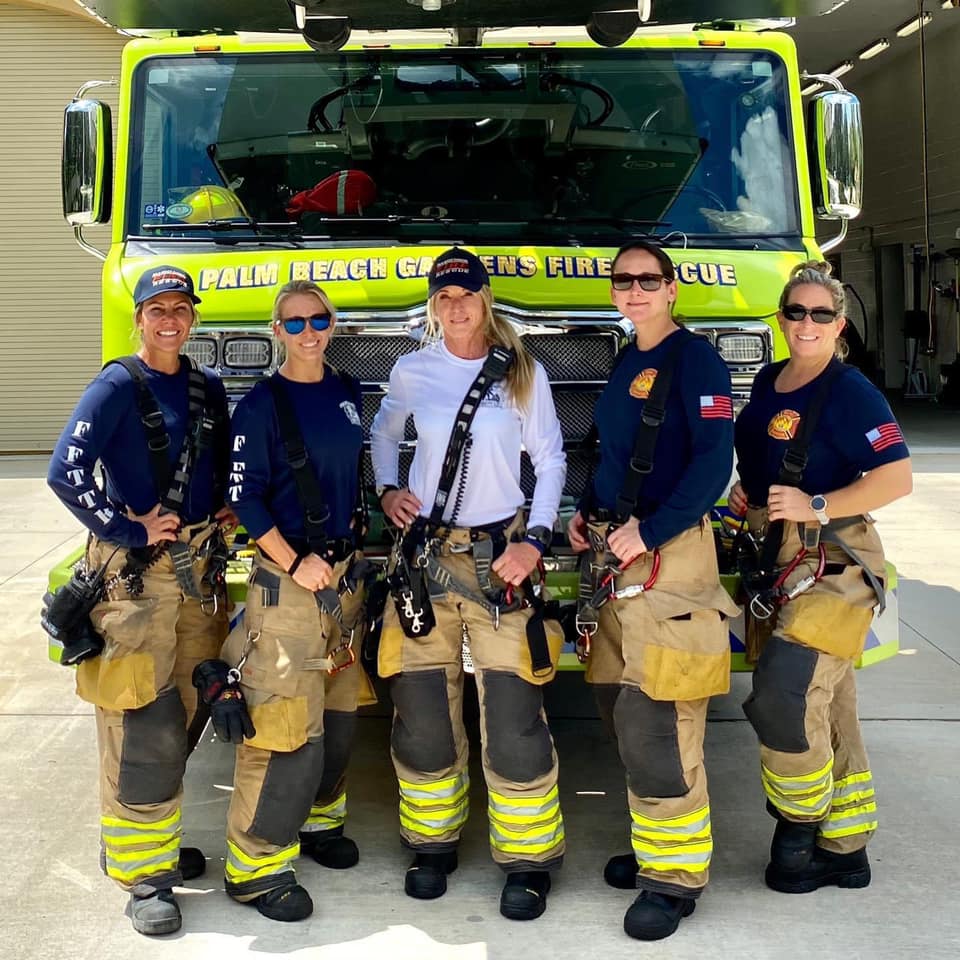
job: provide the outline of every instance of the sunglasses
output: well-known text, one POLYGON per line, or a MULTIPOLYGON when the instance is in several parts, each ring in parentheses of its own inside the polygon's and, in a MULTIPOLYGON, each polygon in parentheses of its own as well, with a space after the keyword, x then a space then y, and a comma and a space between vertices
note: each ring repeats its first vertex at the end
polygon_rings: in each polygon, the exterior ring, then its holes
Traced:
POLYGON ((653 292, 659 290, 663 282, 671 283, 673 278, 668 278, 661 274, 643 273, 645 274, 614 273, 611 277, 611 284, 614 289, 620 291, 630 290, 635 282, 639 283, 641 290, 648 292, 653 292))
POLYGON ((303 332, 308 322, 313 330, 319 332, 325 331, 330 327, 331 317, 329 313, 320 313, 305 318, 297 316, 286 318, 280 321, 284 329, 288 334, 297 335, 303 332))
POLYGON ((829 308, 808 308, 801 304, 786 304, 781 311, 782 315, 790 321, 799 322, 804 320, 807 315, 817 324, 828 324, 836 320, 839 315, 837 311, 829 308))

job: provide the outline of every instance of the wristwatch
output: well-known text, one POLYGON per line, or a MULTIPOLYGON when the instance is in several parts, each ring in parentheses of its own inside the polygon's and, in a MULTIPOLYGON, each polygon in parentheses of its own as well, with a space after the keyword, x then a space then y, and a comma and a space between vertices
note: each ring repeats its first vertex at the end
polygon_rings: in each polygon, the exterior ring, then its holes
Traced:
POLYGON ((814 495, 809 502, 811 509, 822 526, 829 523, 830 519, 826 511, 828 504, 826 497, 822 495, 814 495))
POLYGON ((386 493, 394 490, 398 490, 400 488, 395 484, 385 484, 376 486, 375 491, 379 502, 386 493))
POLYGON ((545 553, 550 545, 552 538, 552 531, 548 528, 544 526, 535 526, 528 529, 524 538, 524 541, 536 547, 541 554, 545 553))

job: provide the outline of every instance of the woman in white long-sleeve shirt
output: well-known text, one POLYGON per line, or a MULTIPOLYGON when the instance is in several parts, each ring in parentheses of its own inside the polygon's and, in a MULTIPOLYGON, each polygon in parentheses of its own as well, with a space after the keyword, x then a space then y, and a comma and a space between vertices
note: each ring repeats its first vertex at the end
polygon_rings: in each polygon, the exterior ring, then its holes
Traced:
POLYGON ((379 655, 379 674, 390 679, 395 711, 391 747, 399 781, 401 839, 416 855, 405 877, 406 894, 422 900, 441 896, 457 863, 456 849, 469 806, 468 747, 461 714, 464 668, 474 667, 479 695, 483 768, 489 795, 490 842, 493 859, 508 874, 499 904, 503 916, 530 920, 544 913, 551 871, 561 865, 565 835, 557 793, 557 759, 542 707, 542 685, 553 678, 563 636, 556 622, 546 618, 542 596, 531 585, 555 521, 566 472, 560 428, 545 371, 527 352, 510 324, 494 314, 488 274, 476 255, 455 247, 438 256, 429 276, 428 339, 424 348, 401 358, 392 371, 388 392, 372 425, 372 457, 383 513, 406 531, 391 582, 395 602, 387 604, 379 655), (441 481, 454 423, 468 421, 465 398, 500 347, 513 352, 507 374, 489 385, 480 399, 446 490, 441 481), (409 473, 409 488, 398 489, 398 452, 410 414, 417 430, 417 447, 409 473), (528 519, 520 481, 522 449, 528 453, 537 476, 528 519))

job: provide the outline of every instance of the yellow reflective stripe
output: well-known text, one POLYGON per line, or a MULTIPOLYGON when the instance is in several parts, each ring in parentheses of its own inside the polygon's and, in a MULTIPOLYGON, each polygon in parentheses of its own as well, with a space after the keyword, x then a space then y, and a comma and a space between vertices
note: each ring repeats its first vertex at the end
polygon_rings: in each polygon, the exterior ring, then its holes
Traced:
POLYGON ((833 762, 832 755, 823 767, 808 774, 787 777, 778 775, 761 763, 762 775, 787 789, 797 788, 806 785, 810 787, 832 774, 833 762))
POLYGON ((490 828, 490 843, 493 848, 507 854, 529 855, 547 853, 555 849, 564 841, 565 835, 563 823, 561 818, 550 830, 548 834, 540 833, 533 836, 525 835, 528 839, 516 840, 500 834, 491 822, 490 828), (543 838, 538 841, 537 837, 543 838))
POLYGON ((181 813, 179 808, 175 813, 168 817, 158 821, 144 822, 129 820, 112 816, 101 816, 101 835, 106 836, 121 837, 136 834, 141 836, 154 833, 171 835, 181 827, 181 813))
POLYGON ((501 823, 498 818, 490 817, 491 831, 496 831, 499 836, 506 840, 514 839, 519 841, 529 837, 535 838, 545 836, 552 832, 562 823, 562 818, 559 814, 546 824, 535 821, 530 822, 524 829, 513 829, 501 823))
POLYGON ((709 866, 709 859, 705 862, 698 862, 682 863, 676 860, 668 861, 650 860, 644 859, 639 864, 641 868, 651 870, 664 872, 668 871, 672 871, 692 873, 702 873, 708 870, 709 866))
POLYGON ((650 818, 631 809, 630 813, 635 829, 641 829, 645 835, 662 834, 670 838, 674 837, 678 834, 694 837, 705 834, 709 834, 711 825, 709 805, 705 805, 689 814, 672 818, 660 819, 650 818))
POLYGON ((347 813, 346 792, 344 792, 331 803, 324 805, 313 805, 304 826, 305 831, 310 832, 309 827, 314 826, 319 826, 325 829, 331 829, 341 825, 345 822, 347 813))
POLYGON ((679 864, 702 863, 707 865, 710 861, 710 856, 713 852, 713 840, 708 840, 702 843, 685 843, 669 847, 661 847, 654 843, 645 843, 634 836, 631 841, 635 853, 643 866, 652 861, 667 862, 679 864))
POLYGON ((441 836, 456 830, 463 826, 467 819, 468 810, 464 808, 460 813, 444 820, 426 820, 419 815, 415 818, 405 814, 401 807, 400 818, 401 825, 412 832, 428 836, 441 836))
POLYGON ((418 805, 417 800, 425 800, 428 805, 435 802, 439 799, 446 799, 453 800, 458 798, 469 789, 469 775, 464 772, 456 776, 428 783, 414 783, 400 779, 398 781, 401 794, 412 804, 418 805))
POLYGON ((180 844, 180 838, 176 837, 161 845, 151 845, 148 849, 128 850, 122 847, 117 849, 105 843, 105 852, 108 859, 119 864, 141 861, 147 856, 167 855, 178 852, 180 844))
POLYGON ((167 853, 155 856, 147 857, 133 864, 126 864, 127 869, 123 869, 108 855, 105 861, 107 875, 111 878, 126 883, 132 883, 141 878, 172 872, 178 868, 179 856, 179 846, 173 858, 167 853))
POLYGON ((782 798, 768 792, 768 797, 773 805, 780 811, 786 814, 794 814, 802 817, 809 821, 816 821, 822 819, 829 810, 829 795, 819 798, 814 798, 805 804, 793 803, 786 801, 782 798))
POLYGON ((833 807, 844 807, 852 803, 857 803, 873 799, 875 795, 874 789, 870 789, 853 791, 839 797, 835 792, 831 802, 833 807))
POLYGON ((827 818, 820 830, 821 834, 826 837, 838 837, 873 831, 878 827, 876 802, 869 802, 862 805, 832 812, 827 818))
POLYGON ((440 793, 435 795, 425 791, 419 791, 415 794, 410 794, 402 787, 400 792, 401 802, 412 808, 419 808, 428 809, 436 807, 449 807, 460 804, 469 792, 469 782, 462 785, 457 791, 451 794, 440 793))
POLYGON ((549 801, 558 800, 558 788, 555 784, 546 794, 535 796, 508 796, 498 793, 492 789, 488 789, 489 806, 511 812, 544 806, 549 801))
POLYGON ((243 883, 282 872, 292 870, 291 863, 300 853, 299 841, 273 854, 258 858, 247 855, 234 843, 228 840, 228 856, 225 863, 225 872, 227 879, 234 883, 243 883))
POLYGON ((821 835, 827 838, 836 839, 875 831, 878 827, 878 822, 875 818, 874 820, 865 820, 861 823, 843 827, 824 829, 821 830, 821 835))

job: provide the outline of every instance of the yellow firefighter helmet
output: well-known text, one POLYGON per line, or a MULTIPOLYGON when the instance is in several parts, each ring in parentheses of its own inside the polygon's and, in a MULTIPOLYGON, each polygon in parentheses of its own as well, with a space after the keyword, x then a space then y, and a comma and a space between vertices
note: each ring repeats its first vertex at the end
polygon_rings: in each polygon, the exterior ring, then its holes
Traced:
POLYGON ((190 223, 202 223, 208 221, 226 220, 250 217, 233 191, 219 185, 204 185, 189 194, 171 208, 168 208, 168 213, 173 212, 179 220, 190 223))

